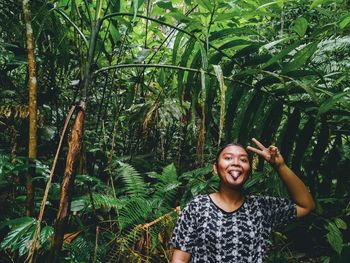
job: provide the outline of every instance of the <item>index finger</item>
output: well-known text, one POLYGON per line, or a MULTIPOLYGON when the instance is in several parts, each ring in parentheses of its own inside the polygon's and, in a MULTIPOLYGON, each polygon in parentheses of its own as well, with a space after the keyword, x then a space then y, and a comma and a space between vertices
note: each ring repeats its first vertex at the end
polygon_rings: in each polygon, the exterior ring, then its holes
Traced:
POLYGON ((263 151, 250 146, 248 146, 247 149, 248 150, 253 152, 257 154, 262 156, 264 153, 263 151))
POLYGON ((252 138, 252 140, 261 150, 265 150, 267 148, 265 146, 256 139, 254 138, 252 138))

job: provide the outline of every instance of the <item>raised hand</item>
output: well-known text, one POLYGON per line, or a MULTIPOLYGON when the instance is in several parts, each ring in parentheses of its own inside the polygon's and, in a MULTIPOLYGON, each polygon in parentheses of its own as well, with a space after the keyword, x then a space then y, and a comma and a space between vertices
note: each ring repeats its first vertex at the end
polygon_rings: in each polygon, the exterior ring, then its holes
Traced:
POLYGON ((278 167, 285 164, 285 162, 277 147, 272 145, 271 145, 267 148, 255 138, 252 138, 252 141, 259 149, 249 146, 248 145, 247 149, 261 156, 272 165, 277 168, 278 167))
POLYGON ((253 137, 252 140, 256 145, 259 149, 249 146, 248 145, 247 149, 261 156, 272 165, 275 167, 277 172, 286 186, 291 197, 296 204, 297 217, 302 217, 310 213, 314 209, 315 205, 312 197, 304 183, 300 180, 296 174, 286 165, 284 160, 277 147, 272 145, 267 148, 257 140, 253 137))

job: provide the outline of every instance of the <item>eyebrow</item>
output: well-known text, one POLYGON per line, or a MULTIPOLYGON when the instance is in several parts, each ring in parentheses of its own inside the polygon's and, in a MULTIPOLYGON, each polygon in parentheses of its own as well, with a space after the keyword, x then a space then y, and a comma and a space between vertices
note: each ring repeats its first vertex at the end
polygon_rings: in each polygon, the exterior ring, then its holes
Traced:
MULTIPOLYGON (((223 155, 235 155, 237 154, 231 153, 223 153, 223 155)), ((241 156, 248 157, 248 154, 238 154, 238 156, 241 156)))

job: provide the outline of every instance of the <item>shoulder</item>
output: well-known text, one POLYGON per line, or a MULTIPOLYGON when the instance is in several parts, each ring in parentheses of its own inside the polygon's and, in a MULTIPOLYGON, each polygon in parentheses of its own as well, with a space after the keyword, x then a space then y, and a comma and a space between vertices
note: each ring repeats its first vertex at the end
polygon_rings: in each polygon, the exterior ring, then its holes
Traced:
POLYGON ((289 206, 293 205, 293 202, 288 198, 277 197, 271 196, 270 196, 251 195, 247 197, 247 203, 250 204, 261 207, 275 209, 279 207, 289 206))
POLYGON ((264 203, 265 203, 267 199, 268 201, 269 196, 253 195, 247 195, 246 198, 246 202, 249 203, 257 204, 264 203))
POLYGON ((278 200, 288 200, 285 198, 272 196, 256 195, 249 195, 245 197, 251 201, 258 202, 266 202, 278 200))
POLYGON ((210 199, 208 195, 197 195, 199 196, 195 196, 192 200, 188 202, 186 206, 196 206, 205 204, 209 202, 210 200, 210 199))
POLYGON ((196 196, 191 200, 188 202, 184 208, 184 210, 188 210, 190 211, 197 210, 204 206, 206 206, 210 203, 210 199, 208 195, 200 195, 196 196))

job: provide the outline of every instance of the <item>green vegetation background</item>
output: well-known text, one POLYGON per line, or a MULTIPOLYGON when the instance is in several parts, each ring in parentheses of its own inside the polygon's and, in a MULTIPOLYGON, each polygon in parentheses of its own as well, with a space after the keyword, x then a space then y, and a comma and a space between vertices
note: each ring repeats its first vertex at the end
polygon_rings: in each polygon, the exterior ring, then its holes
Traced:
MULTIPOLYGON (((30 249, 43 196, 65 121, 71 106, 83 101, 86 105, 83 143, 78 163, 60 262, 168 262, 170 255, 169 238, 177 217, 176 206, 182 206, 196 194, 215 191, 219 180, 211 174, 211 164, 221 142, 236 141, 246 146, 253 135, 267 145, 272 142, 279 147, 288 163, 309 187, 317 203, 316 211, 310 216, 274 233, 268 262, 348 262, 350 255, 349 231, 350 145, 350 58, 350 1, 305 0, 295 1, 246 0, 242 1, 216 0, 137 1, 92 0, 29 1, 35 50, 38 116, 35 173, 33 177, 34 201, 34 216, 26 216, 28 160, 28 80, 27 37, 21 1, 0 1, 0 222, 0 262, 24 262, 30 249)), ((35 262, 44 262, 48 257, 55 224, 68 147, 66 134, 54 173, 41 225, 40 242, 34 258, 35 262)), ((259 159, 253 158, 253 173, 244 191, 285 197, 286 191, 273 171, 259 159)))

